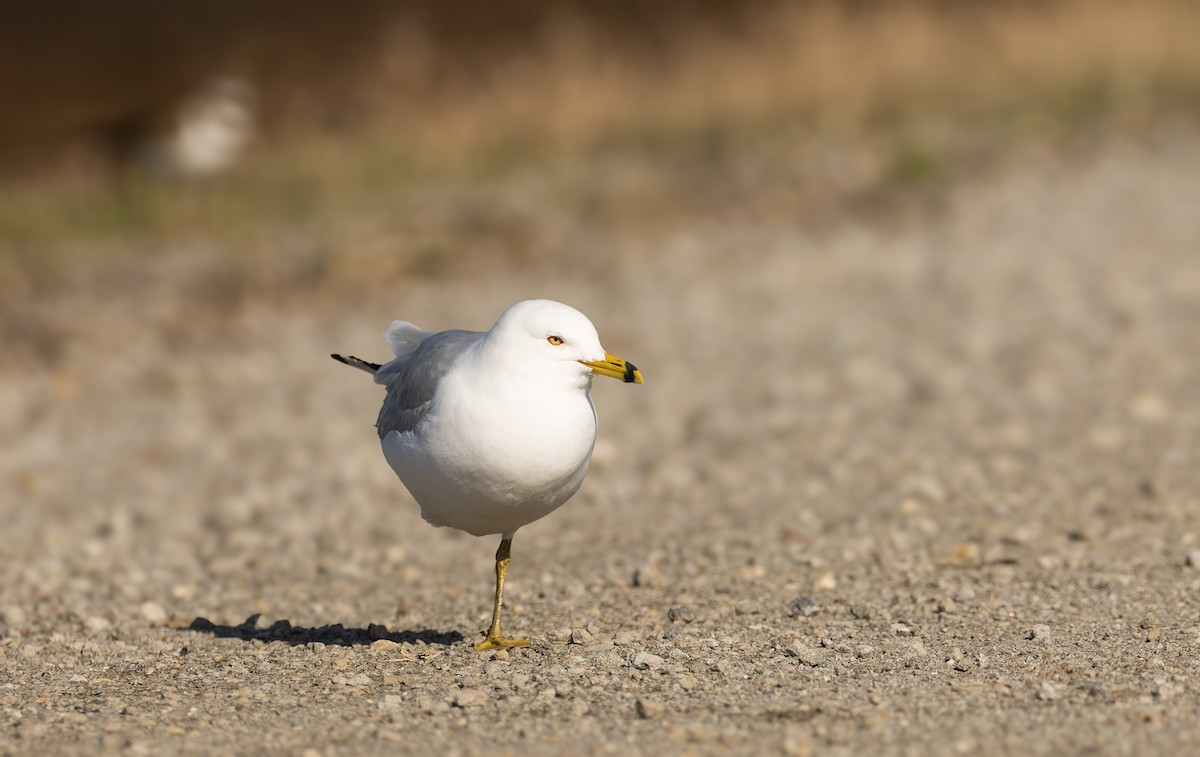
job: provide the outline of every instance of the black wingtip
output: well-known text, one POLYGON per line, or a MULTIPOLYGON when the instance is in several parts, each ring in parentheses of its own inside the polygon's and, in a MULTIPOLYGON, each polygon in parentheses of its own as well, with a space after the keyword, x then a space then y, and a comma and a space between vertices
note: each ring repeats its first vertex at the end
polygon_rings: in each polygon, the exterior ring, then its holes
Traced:
POLYGON ((336 361, 346 365, 373 373, 380 369, 382 365, 369 362, 353 356, 344 356, 337 354, 331 354, 330 357, 336 361))

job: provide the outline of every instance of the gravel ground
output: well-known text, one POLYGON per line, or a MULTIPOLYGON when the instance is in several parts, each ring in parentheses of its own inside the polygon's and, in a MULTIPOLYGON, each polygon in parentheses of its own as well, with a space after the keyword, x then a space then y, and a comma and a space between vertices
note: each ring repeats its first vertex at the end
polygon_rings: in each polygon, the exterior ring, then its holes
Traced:
POLYGON ((1200 739, 1200 387, 1195 368, 1200 349, 1200 150, 1187 143, 1108 150, 1085 162, 1028 164, 965 187, 917 218, 823 225, 704 221, 650 242, 623 235, 589 241, 608 255, 574 275, 531 272, 415 281, 349 299, 252 306, 203 319, 182 314, 169 289, 137 298, 79 296, 52 303, 73 336, 53 361, 0 367, 0 753, 286 753, 290 754, 587 752, 750 753, 1127 753, 1191 749, 1200 739), (430 328, 487 327, 509 302, 535 294, 568 301, 593 317, 607 348, 642 367, 646 386, 596 382, 601 439, 587 483, 570 504, 515 537, 505 630, 534 638, 531 649, 479 655, 470 650, 490 616, 494 542, 428 527, 381 457, 371 425, 382 394, 363 376, 328 360, 331 351, 383 357, 382 326, 400 316, 430 328))

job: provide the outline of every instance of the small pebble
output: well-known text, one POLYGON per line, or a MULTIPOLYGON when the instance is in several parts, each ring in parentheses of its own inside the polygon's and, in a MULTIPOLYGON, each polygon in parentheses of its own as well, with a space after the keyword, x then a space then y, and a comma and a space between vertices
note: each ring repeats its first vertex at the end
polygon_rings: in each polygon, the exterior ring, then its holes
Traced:
POLYGON ((140 607, 140 614, 145 621, 153 625, 162 625, 167 621, 168 617, 166 612, 157 602, 151 601, 146 601, 140 607))
POLYGON ((893 623, 890 627, 891 632, 896 636, 907 637, 913 635, 912 629, 904 623, 893 623))
POLYGON ((974 564, 980 562, 982 551, 980 545, 973 543, 966 543, 958 546, 954 551, 954 557, 959 563, 970 564, 974 564))
POLYGON ((654 719, 662 715, 665 710, 664 705, 656 699, 638 698, 636 705, 636 710, 639 717, 643 719, 654 719))
POLYGON ((575 629, 571 631, 568 640, 568 644, 575 645, 583 645, 590 644, 594 639, 593 635, 585 629, 575 629))
POLYGON ((449 709, 452 704, 443 699, 436 698, 433 694, 427 693, 423 693, 417 696, 415 704, 418 711, 427 712, 441 712, 449 709))
POLYGON ((660 668, 664 662, 664 658, 654 654, 643 651, 639 651, 634 656, 631 663, 634 668, 640 670, 660 668))
POLYGON ((810 617, 818 614, 821 609, 814 600, 806 596, 794 598, 789 605, 789 615, 792 617, 810 617))
POLYGON ((395 650, 401 646, 399 643, 386 638, 382 638, 373 642, 369 647, 372 653, 377 653, 395 650))
POLYGON ((672 622, 692 623, 695 619, 695 612, 691 607, 681 606, 679 607, 673 607, 668 610, 668 619, 672 622))
POLYGON ((107 630, 111 625, 110 621, 102 617, 96 616, 88 617, 84 624, 86 629, 90 631, 97 632, 107 630))
POLYGON ((1050 626, 1043 624, 1035 624, 1032 628, 1026 635, 1026 639, 1038 641, 1044 643, 1049 643, 1051 639, 1051 635, 1050 626))
POLYGON ((396 693, 386 693, 376 706, 385 713, 398 713, 404 706, 404 698, 396 693))
POLYGON ((25 612, 21 607, 14 605, 7 605, 0 612, 0 619, 8 626, 15 627, 24 625, 27 621, 27 616, 25 612))
POLYGON ((453 701, 454 706, 465 709, 484 705, 487 701, 488 697, 486 693, 479 689, 468 688, 458 692, 453 701))
POLYGON ((1155 678, 1155 686, 1150 693, 1157 699, 1165 701, 1173 698, 1180 692, 1180 686, 1163 678, 1155 678))
POLYGON ((822 664, 826 659, 824 654, 818 650, 804 645, 798 640, 793 642, 785 649, 785 653, 790 656, 795 657, 802 663, 806 664, 812 667, 816 667, 822 664))
POLYGON ((1129 411, 1136 419, 1149 423, 1157 423, 1165 420, 1169 413, 1168 405, 1161 396, 1151 393, 1144 393, 1133 398, 1129 404, 1129 411))
POLYGON ((614 645, 619 646, 630 646, 635 644, 641 639, 640 635, 630 631, 623 631, 616 634, 613 641, 614 645))
POLYGON ((923 657, 927 654, 927 650, 922 640, 918 639, 913 639, 909 644, 905 650, 905 655, 912 657, 923 657))

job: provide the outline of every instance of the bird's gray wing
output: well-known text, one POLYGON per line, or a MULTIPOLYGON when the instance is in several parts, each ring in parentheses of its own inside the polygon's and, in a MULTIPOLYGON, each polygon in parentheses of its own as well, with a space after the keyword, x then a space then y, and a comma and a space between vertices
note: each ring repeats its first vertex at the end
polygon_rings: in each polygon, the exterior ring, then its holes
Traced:
POLYGON ((465 351, 482 341, 484 333, 474 331, 453 330, 428 335, 408 354, 382 366, 375 374, 375 382, 386 385, 387 391, 376 425, 381 439, 394 430, 403 432, 413 429, 427 412, 440 380, 465 351))

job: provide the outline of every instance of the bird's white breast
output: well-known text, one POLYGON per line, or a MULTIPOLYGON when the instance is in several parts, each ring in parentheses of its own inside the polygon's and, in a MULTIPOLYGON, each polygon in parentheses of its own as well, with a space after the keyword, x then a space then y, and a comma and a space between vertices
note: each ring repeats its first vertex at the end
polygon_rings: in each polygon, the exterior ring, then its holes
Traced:
POLYGON ((596 436, 596 416, 586 389, 578 384, 538 386, 501 374, 473 374, 484 377, 471 383, 461 375, 446 377, 426 417, 411 432, 392 432, 382 441, 386 458, 422 508, 423 517, 435 525, 452 526, 476 535, 511 532, 553 511, 575 493, 584 478, 596 436))

